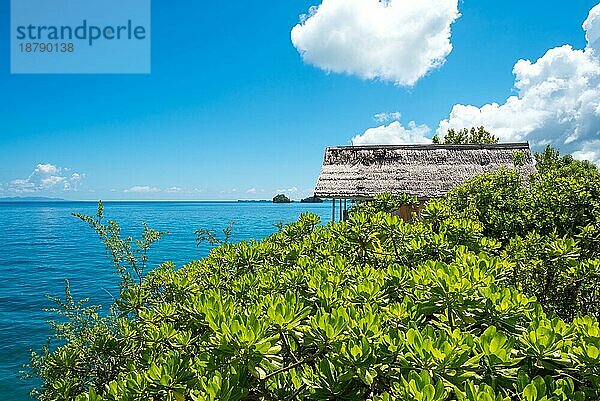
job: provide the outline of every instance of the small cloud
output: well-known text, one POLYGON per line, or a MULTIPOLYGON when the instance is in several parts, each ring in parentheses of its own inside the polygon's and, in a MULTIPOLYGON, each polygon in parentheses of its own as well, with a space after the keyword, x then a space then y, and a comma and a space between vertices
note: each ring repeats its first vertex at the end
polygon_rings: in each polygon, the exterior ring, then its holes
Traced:
POLYGON ((290 187, 292 188, 284 189, 277 189, 277 191, 275 192, 282 193, 294 193, 298 192, 298 188, 295 186, 290 187))
POLYGON ((184 191, 180 188, 175 186, 168 188, 163 191, 166 193, 180 193, 184 191))
POLYGON ((66 182, 66 178, 65 177, 57 176, 48 176, 50 177, 43 178, 39 181, 44 189, 50 188, 55 186, 64 182, 66 182))
POLYGON ((154 193, 158 193, 162 191, 158 188, 147 186, 134 186, 130 188, 123 191, 125 193, 138 193, 143 194, 154 193))
POLYGON ((253 187, 253 188, 248 189, 244 192, 249 195, 254 195, 265 194, 265 189, 259 188, 261 189, 257 188, 253 187))
POLYGON ((399 112, 392 112, 390 113, 379 113, 374 115, 373 118, 376 122, 383 123, 393 121, 399 121, 401 117, 401 113, 399 112))
MULTIPOLYGON (((60 172, 59 168, 53 165, 48 163, 49 164, 38 164, 35 170, 33 171, 35 172, 43 174, 56 174, 60 172)), ((68 171, 68 168, 64 170, 68 171)))
POLYGON ((352 145, 356 146, 363 145, 388 145, 411 144, 421 144, 430 143, 433 141, 428 137, 431 132, 429 127, 425 125, 418 125, 412 120, 408 125, 408 127, 404 127, 399 121, 394 121, 388 125, 384 125, 377 127, 367 129, 363 134, 355 136, 352 140, 352 145))

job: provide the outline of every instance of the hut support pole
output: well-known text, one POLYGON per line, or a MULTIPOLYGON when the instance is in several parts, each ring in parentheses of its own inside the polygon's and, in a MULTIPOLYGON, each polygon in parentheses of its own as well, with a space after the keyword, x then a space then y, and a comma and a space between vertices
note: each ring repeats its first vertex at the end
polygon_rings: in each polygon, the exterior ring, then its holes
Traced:
POLYGON ((339 210, 340 208, 339 215, 339 220, 340 222, 343 221, 343 211, 342 200, 340 197, 339 204, 339 210))
POLYGON ((332 198, 332 222, 335 222, 335 214, 336 202, 335 198, 332 198))

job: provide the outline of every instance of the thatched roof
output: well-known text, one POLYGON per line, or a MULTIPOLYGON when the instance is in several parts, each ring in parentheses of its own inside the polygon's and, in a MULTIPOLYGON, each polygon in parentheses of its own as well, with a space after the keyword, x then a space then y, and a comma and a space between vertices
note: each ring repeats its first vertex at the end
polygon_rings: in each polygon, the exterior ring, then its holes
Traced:
POLYGON ((525 157, 525 165, 516 168, 524 175, 535 171, 529 143, 511 143, 509 144, 462 145, 417 145, 328 147, 325 152, 324 162, 315 190, 315 196, 323 198, 371 198, 378 194, 389 192, 396 195, 407 194, 424 199, 442 196, 450 190, 477 175, 493 171, 503 166, 514 168, 514 154, 521 151, 525 157))

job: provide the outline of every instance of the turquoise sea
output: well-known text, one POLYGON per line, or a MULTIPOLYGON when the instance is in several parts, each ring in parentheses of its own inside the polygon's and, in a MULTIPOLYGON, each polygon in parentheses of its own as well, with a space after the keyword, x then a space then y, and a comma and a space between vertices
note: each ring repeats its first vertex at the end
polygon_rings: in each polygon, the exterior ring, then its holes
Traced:
MULTIPOLYGON (((64 289, 64 280, 69 278, 75 298, 90 298, 92 303, 107 306, 111 303, 112 294, 116 294, 116 279, 107 259, 104 248, 92 230, 85 224, 70 214, 74 213, 95 214, 97 205, 91 202, 19 202, 15 203, 0 203, 0 399, 10 401, 29 400, 29 389, 35 385, 35 381, 21 381, 19 372, 28 360, 30 348, 38 349, 44 344, 49 332, 46 322, 51 316, 42 310, 52 306, 46 295, 62 296, 64 289)), ((141 231, 141 222, 145 222, 151 227, 170 232, 152 250, 150 256, 153 266, 169 260, 180 266, 192 260, 200 259, 208 253, 209 245, 196 247, 194 231, 199 228, 223 229, 234 219, 233 240, 260 239, 276 231, 276 222, 294 222, 301 213, 308 211, 319 215, 325 224, 330 220, 330 203, 316 204, 287 204, 220 202, 106 202, 105 217, 119 222, 127 235, 137 236, 141 231)))

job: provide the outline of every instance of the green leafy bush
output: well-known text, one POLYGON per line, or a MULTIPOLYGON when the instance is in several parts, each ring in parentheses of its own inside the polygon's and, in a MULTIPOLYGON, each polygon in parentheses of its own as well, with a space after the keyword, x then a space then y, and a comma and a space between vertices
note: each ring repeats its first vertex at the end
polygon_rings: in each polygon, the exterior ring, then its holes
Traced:
MULTIPOLYGON (((137 280, 122 280, 122 294, 107 317, 72 299, 68 290, 58 308, 68 320, 56 324, 57 341, 32 357, 32 370, 43 382, 36 396, 42 400, 421 400, 490 400, 555 401, 600 399, 600 328, 595 318, 579 316, 567 322, 541 306, 534 297, 514 288, 514 271, 520 269, 526 248, 489 235, 488 210, 476 220, 453 209, 449 200, 428 203, 422 221, 410 224, 386 213, 353 213, 347 221, 321 227, 318 217, 308 214, 264 240, 220 245, 205 258, 177 270, 168 262, 137 280), (505 252, 522 257, 505 258, 505 252)), ((113 259, 120 275, 126 277, 139 259, 126 245, 131 239, 120 240, 117 228, 109 223, 108 235, 99 213, 98 219, 87 219, 110 247, 117 244, 127 257, 113 259)), ((577 245, 568 244, 565 253, 571 256, 577 245)), ((557 260, 557 270, 565 262, 557 260)))
MULTIPOLYGON (((498 172, 479 176, 452 191, 445 199, 445 203, 463 216, 477 219, 484 224, 484 231, 486 235, 505 241, 517 235, 524 236, 533 230, 543 235, 554 233, 560 236, 575 237, 582 234, 589 226, 600 227, 600 174, 596 167, 587 162, 574 161, 570 156, 562 158, 549 147, 544 153, 536 155, 538 173, 525 178, 515 170, 503 169, 498 172)), ((598 251, 590 248, 586 251, 598 251)))
POLYGON ((419 204, 418 199, 415 197, 404 194, 396 196, 392 196, 389 192, 383 194, 377 195, 371 200, 363 200, 353 204, 349 210, 349 214, 360 214, 358 213, 374 214, 378 212, 383 212, 392 214, 398 212, 402 206, 406 205, 415 206, 419 204))
POLYGON ((504 258, 515 263, 514 273, 510 277, 510 284, 531 296, 535 296, 544 307, 557 313, 563 318, 571 321, 578 313, 591 314, 600 319, 600 174, 593 164, 573 160, 570 156, 561 157, 556 150, 549 148, 536 156, 538 173, 527 177, 521 176, 517 171, 505 169, 475 178, 453 191, 441 201, 447 216, 452 215, 473 220, 482 224, 484 236, 502 241, 504 258))

